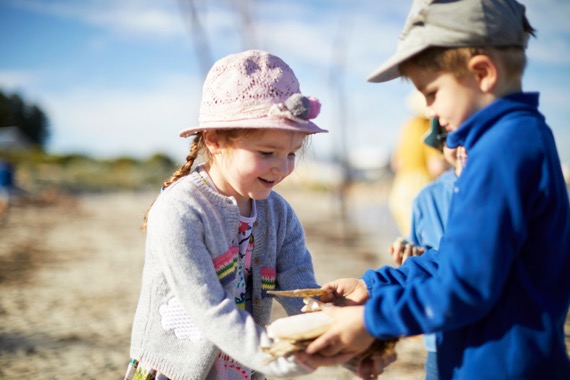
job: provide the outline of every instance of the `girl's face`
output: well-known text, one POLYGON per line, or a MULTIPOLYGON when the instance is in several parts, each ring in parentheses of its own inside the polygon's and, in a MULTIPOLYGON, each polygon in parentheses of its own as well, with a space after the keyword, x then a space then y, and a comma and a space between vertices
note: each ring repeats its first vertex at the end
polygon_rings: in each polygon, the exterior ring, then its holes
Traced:
POLYGON ((426 117, 431 118, 438 118, 441 126, 448 132, 455 131, 466 120, 478 110, 483 107, 486 101, 483 94, 480 90, 478 83, 472 75, 467 74, 459 78, 450 73, 444 73, 413 68, 408 75, 416 87, 424 96, 426 100, 426 117))
POLYGON ((237 138, 230 146, 220 140, 213 146, 209 143, 209 148, 213 156, 208 172, 219 192, 225 195, 235 197, 243 215, 249 215, 251 204, 250 199, 260 200, 265 199, 269 196, 273 188, 294 171, 297 152, 301 149, 306 133, 277 130, 268 130, 259 133, 237 138))

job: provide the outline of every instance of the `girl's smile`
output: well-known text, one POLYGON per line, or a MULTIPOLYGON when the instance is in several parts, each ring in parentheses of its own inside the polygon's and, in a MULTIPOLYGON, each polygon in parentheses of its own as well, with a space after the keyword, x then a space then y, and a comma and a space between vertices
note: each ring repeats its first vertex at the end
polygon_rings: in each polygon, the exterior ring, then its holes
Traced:
POLYGON ((251 207, 251 199, 261 200, 267 198, 274 187, 289 175, 293 171, 295 166, 296 152, 301 148, 306 135, 305 133, 280 130, 266 130, 255 135, 237 139, 230 146, 219 141, 209 145, 215 145, 210 147, 213 157, 211 164, 206 169, 219 192, 225 195, 235 197, 243 215, 247 215, 251 207))

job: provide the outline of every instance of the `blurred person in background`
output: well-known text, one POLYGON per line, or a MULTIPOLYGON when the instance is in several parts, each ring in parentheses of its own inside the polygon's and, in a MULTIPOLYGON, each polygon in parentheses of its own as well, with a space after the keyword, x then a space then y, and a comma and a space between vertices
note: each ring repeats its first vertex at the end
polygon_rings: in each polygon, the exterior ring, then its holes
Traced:
POLYGON ((425 115, 425 101, 419 91, 415 91, 408 96, 407 105, 415 115, 402 127, 396 149, 391 158, 391 167, 395 175, 389 196, 388 203, 390 211, 402 236, 407 236, 410 232, 411 214, 412 210, 411 206, 413 198, 417 195, 418 191, 436 178, 447 169, 448 165, 440 151, 423 143, 422 138, 430 130, 430 121, 425 115))
POLYGON ((8 211, 10 203, 11 194, 13 190, 14 184, 14 169, 12 164, 7 160, 1 157, 0 158, 0 215, 4 215, 8 211))
MULTIPOLYGON (((432 119, 430 129, 423 140, 425 144, 443 152, 443 156, 451 167, 444 172, 433 182, 424 187, 413 200, 412 205, 411 231, 406 239, 398 238, 389 249, 390 254, 398 266, 403 264, 408 257, 422 255, 426 250, 439 248, 439 243, 444 233, 453 192, 456 180, 458 179, 467 160, 467 156, 464 147, 450 148, 445 145, 446 131, 441 127, 436 119, 432 119)), ((424 345, 427 351, 427 357, 425 365, 426 380, 435 380, 439 379, 437 363, 436 338, 435 334, 423 334, 424 345)))

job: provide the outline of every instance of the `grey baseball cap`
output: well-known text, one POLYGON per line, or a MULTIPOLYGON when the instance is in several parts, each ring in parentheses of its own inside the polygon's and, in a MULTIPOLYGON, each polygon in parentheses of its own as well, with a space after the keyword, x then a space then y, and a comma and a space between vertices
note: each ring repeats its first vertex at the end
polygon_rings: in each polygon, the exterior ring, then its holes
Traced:
POLYGON ((400 76, 398 65, 420 52, 430 47, 452 47, 517 46, 526 48, 528 40, 528 31, 532 30, 525 15, 525 6, 514 0, 414 0, 413 4, 398 42, 396 53, 374 71, 367 79, 371 82, 385 82, 396 78, 400 76))

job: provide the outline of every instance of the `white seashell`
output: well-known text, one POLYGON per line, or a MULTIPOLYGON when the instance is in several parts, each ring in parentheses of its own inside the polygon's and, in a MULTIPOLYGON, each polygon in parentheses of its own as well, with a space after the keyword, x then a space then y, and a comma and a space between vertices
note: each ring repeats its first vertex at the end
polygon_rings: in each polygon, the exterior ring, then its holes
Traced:
POLYGON ((270 338, 274 339, 294 341, 310 339, 316 338, 329 329, 333 321, 334 320, 323 312, 317 312, 319 311, 305 314, 300 314, 275 320, 274 322, 267 326, 267 332, 270 338))
POLYGON ((327 304, 324 303, 313 298, 308 297, 304 297, 303 301, 305 305, 301 310, 301 312, 307 313, 319 311, 322 311, 324 307, 327 307, 327 304))

